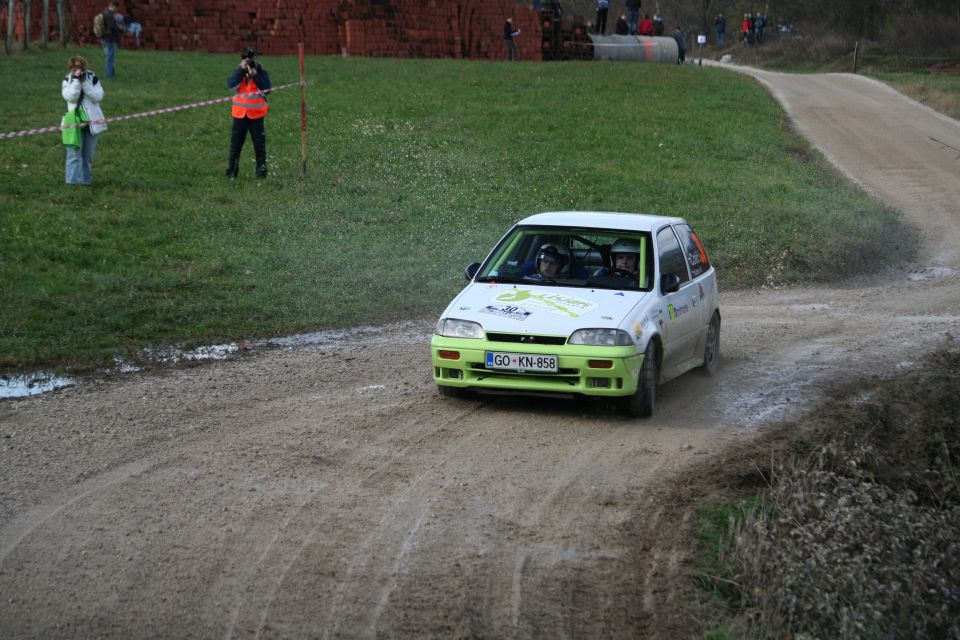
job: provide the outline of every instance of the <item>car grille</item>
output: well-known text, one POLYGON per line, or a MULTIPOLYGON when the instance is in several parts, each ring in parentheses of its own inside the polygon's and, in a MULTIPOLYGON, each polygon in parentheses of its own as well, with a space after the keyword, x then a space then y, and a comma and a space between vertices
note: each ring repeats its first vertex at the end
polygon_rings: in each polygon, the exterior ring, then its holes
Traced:
POLYGON ((500 333, 488 332, 486 335, 488 341, 495 342, 522 344, 555 345, 562 345, 566 343, 566 337, 558 336, 549 336, 522 334, 500 333))

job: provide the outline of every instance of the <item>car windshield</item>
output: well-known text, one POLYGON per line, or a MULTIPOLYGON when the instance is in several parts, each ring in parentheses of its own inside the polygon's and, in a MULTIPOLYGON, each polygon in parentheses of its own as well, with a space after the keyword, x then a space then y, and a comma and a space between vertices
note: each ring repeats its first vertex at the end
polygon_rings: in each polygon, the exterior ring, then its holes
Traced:
POLYGON ((649 234, 640 232, 584 228, 517 226, 501 241, 481 267, 476 276, 477 282, 511 282, 540 283, 562 286, 646 291, 651 289, 653 266, 652 246, 649 234))

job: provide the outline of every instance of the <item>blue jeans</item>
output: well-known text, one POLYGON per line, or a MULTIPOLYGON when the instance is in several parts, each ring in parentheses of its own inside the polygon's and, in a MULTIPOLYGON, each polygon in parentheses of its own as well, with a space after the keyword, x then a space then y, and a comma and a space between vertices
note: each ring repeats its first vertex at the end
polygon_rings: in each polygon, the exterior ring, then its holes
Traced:
POLYGON ((628 19, 628 29, 630 35, 637 35, 639 19, 639 11, 628 11, 627 15, 628 19))
POLYGON ((66 147, 65 183, 72 184, 90 185, 92 181, 92 167, 94 154, 99 136, 90 132, 89 126, 81 128, 81 148, 66 147))
POLYGON ((725 31, 721 30, 717 30, 716 33, 718 45, 723 46, 725 45, 725 31))
POLYGON ((101 40, 101 45, 103 49, 105 57, 105 77, 111 78, 115 77, 115 67, 114 65, 116 49, 116 43, 111 41, 101 40))
POLYGON ((136 44, 137 48, 141 46, 141 39, 142 27, 139 22, 131 22, 127 24, 126 31, 135 37, 136 44))

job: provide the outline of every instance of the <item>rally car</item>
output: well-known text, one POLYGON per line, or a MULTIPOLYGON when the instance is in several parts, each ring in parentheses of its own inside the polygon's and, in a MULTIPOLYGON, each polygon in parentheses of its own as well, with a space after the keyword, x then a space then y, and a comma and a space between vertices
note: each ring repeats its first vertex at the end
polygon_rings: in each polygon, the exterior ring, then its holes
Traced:
POLYGON ((473 263, 464 270, 469 284, 452 300, 437 323, 431 343, 434 378, 442 395, 456 396, 475 391, 620 398, 629 415, 648 417, 654 410, 656 386, 695 368, 712 375, 719 367, 720 318, 716 272, 699 237, 682 218, 623 213, 589 212, 548 212, 521 219, 499 242, 482 263, 473 263))

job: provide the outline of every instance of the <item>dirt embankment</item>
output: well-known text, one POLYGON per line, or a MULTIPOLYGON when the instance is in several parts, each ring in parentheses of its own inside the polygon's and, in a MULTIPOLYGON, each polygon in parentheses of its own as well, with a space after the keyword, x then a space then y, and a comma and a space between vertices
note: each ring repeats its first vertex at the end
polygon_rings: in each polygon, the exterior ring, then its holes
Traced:
POLYGON ((959 126, 864 79, 840 75, 803 78, 762 74, 804 133, 851 177, 903 212, 924 231, 928 252, 912 272, 844 286, 727 293, 722 298, 724 367, 714 380, 687 376, 663 387, 654 419, 643 421, 613 415, 601 405, 541 400, 456 401, 437 397, 427 367, 430 320, 352 335, 340 344, 264 350, 213 365, 141 374, 0 405, 0 637, 209 637, 672 637, 687 623, 678 615, 687 564, 687 511, 677 496, 696 495, 715 480, 701 463, 735 446, 753 446, 770 425, 816 408, 830 389, 872 373, 909 366, 960 330, 960 280, 957 276, 960 159, 932 139, 960 148, 959 126))

